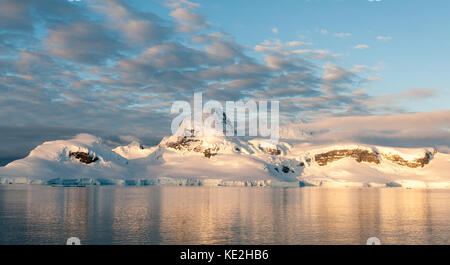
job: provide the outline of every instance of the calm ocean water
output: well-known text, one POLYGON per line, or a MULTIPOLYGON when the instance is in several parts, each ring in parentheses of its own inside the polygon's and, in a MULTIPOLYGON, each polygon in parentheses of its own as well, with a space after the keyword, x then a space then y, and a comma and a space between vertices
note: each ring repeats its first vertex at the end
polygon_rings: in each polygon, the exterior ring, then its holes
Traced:
POLYGON ((368 237, 377 236, 383 244, 450 244, 450 190, 378 189, 372 188, 350 189, 300 188, 176 187, 127 187, 113 186, 74 188, 22 185, 0 185, 0 244, 65 244, 68 237, 79 237, 82 244, 365 244, 368 237))

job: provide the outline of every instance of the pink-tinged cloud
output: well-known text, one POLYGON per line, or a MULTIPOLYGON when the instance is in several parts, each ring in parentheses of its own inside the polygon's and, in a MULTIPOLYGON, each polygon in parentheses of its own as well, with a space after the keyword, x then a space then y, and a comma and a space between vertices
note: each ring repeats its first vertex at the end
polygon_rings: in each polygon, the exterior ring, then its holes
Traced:
POLYGON ((441 145, 450 146, 450 110, 444 110, 440 111, 386 115, 357 116, 337 117, 332 117, 318 120, 310 123, 290 124, 285 126, 281 131, 283 137, 287 138, 305 140, 317 143, 344 142, 358 142, 383 145, 404 146, 425 146, 423 145, 437 146, 441 145))

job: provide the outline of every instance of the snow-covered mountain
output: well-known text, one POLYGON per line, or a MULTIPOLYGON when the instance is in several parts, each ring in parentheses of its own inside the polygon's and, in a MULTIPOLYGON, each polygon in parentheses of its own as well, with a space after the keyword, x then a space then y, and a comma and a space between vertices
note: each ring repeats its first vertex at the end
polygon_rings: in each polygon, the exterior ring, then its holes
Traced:
POLYGON ((323 146, 313 146, 309 144, 292 144, 281 142, 275 145, 261 139, 246 140, 238 137, 212 136, 175 136, 165 137, 158 146, 147 148, 136 142, 112 149, 108 148, 100 138, 86 134, 81 134, 70 140, 62 140, 46 142, 34 149, 27 157, 10 163, 4 167, 0 167, 0 183, 18 183, 64 185, 85 185, 92 184, 161 185, 266 186, 393 187, 450 188, 450 155, 437 152, 432 148, 407 149, 355 144, 347 144, 323 146))

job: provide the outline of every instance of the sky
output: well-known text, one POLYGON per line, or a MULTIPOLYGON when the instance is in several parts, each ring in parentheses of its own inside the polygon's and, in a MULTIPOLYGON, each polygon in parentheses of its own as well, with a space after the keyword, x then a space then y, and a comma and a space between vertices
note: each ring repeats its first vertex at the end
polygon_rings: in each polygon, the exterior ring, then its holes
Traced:
MULTIPOLYGON (((384 137, 408 137, 399 142, 422 144, 448 144, 449 140, 450 52, 449 16, 450 2, 446 0, 425 1, 367 0, 287 0, 281 1, 257 0, 228 0, 188 1, 184 0, 88 1, 51 0, 47 1, 18 0, 0 0, 0 154, 0 164, 22 157, 33 147, 45 140, 65 139, 81 132, 87 132, 103 137, 115 145, 136 137, 146 144, 155 144, 163 136, 169 134, 171 121, 170 106, 175 100, 191 100, 195 92, 203 92, 205 99, 224 101, 231 100, 280 100, 281 124, 288 127, 303 123, 312 128, 343 128, 337 121, 356 119, 362 124, 374 117, 397 116, 379 127, 384 137), (411 138, 412 132, 418 132, 417 126, 432 121, 433 127, 419 128, 422 138, 411 138), (391 127, 401 119, 403 125, 387 131, 382 127, 391 127)), ((349 137, 369 137, 352 133, 349 137)), ((389 144, 397 143, 390 138, 389 144)))

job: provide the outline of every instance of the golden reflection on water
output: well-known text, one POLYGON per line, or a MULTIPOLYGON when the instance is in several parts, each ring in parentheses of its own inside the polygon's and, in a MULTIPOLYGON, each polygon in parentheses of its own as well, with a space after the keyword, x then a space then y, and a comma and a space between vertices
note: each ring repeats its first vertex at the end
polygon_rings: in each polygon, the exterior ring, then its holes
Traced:
POLYGON ((74 236, 79 237, 84 244, 364 244, 369 237, 376 236, 385 244, 449 244, 450 228, 450 191, 440 190, 372 189, 279 188, 187 187, 116 187, 61 188, 42 186, 0 186, 0 244, 64 244, 67 238, 74 236))

